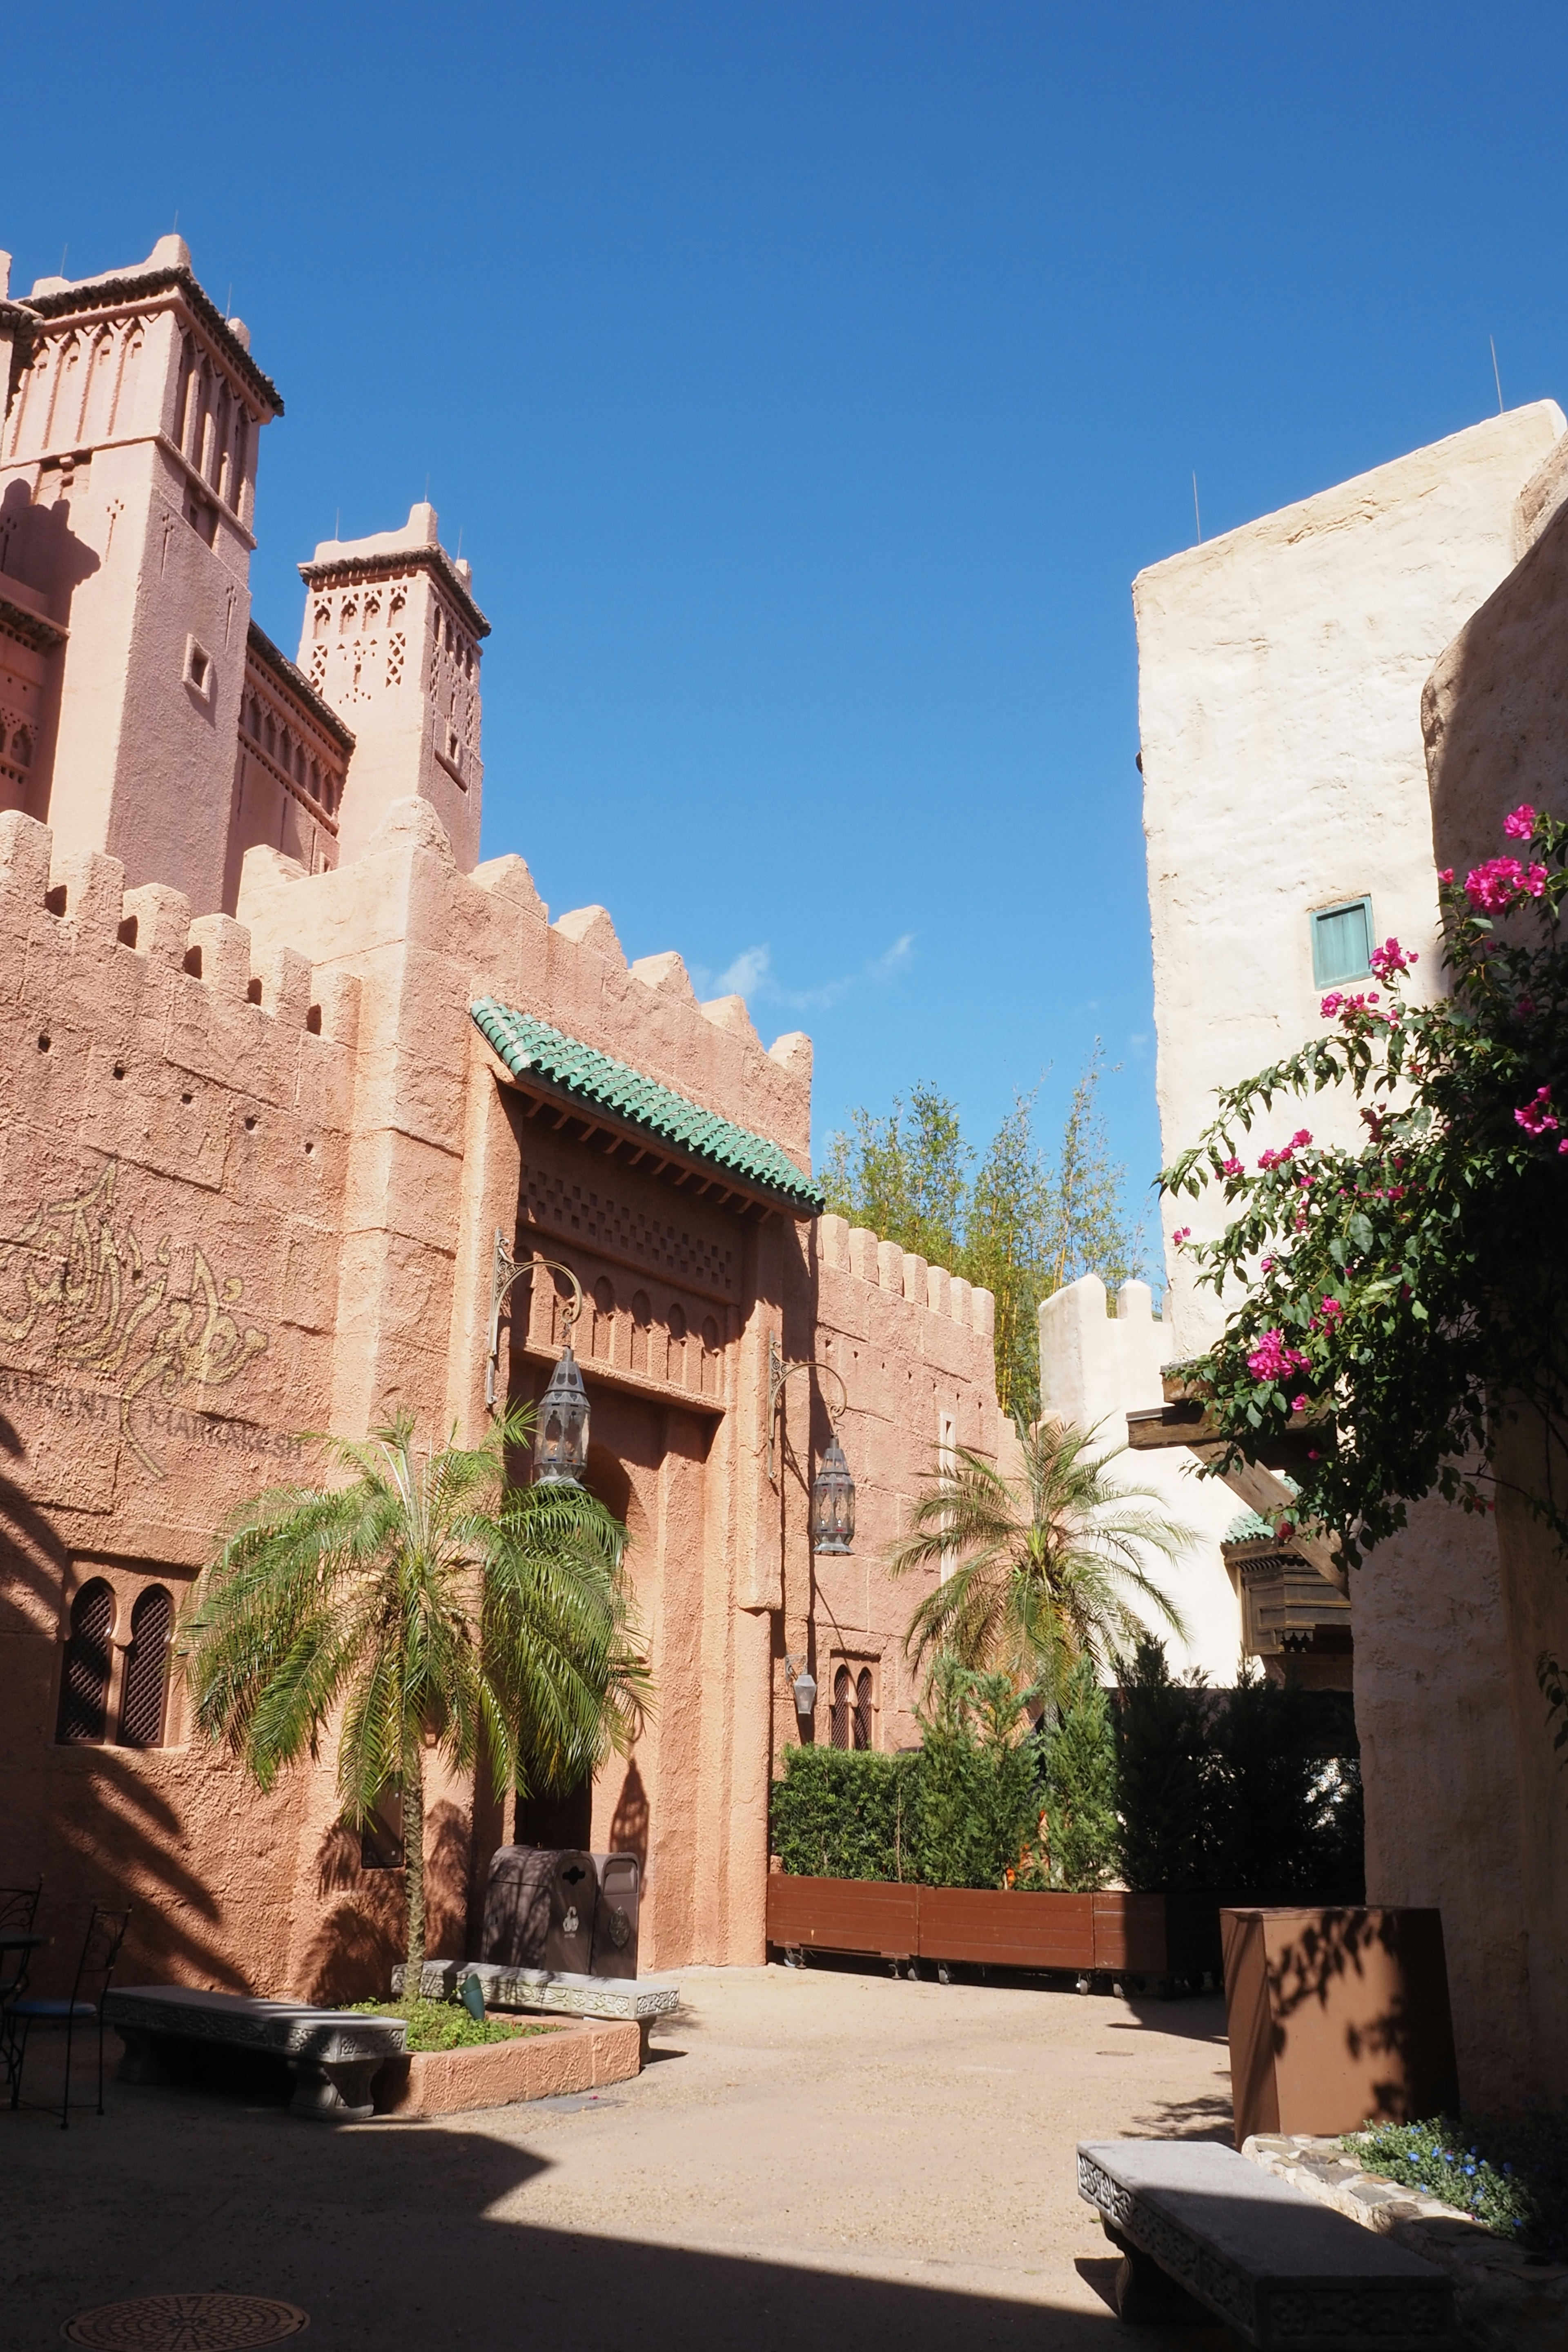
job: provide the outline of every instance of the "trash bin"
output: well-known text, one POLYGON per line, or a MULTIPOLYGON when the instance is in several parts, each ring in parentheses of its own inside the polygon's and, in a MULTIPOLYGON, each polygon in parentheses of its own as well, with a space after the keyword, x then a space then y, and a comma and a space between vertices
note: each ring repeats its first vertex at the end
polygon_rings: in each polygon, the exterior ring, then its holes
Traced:
POLYGON ((480 1960, 512 1969, 543 1969, 551 1921, 551 1892, 557 1855, 550 1850, 523 1845, 500 1847, 492 1856, 489 1872, 481 1930, 480 1960))
POLYGON ((598 1898, 593 1945, 592 1974, 599 1978, 635 1979, 637 1973, 640 1895, 640 1868, 636 1855, 596 1853, 593 1857, 598 1877, 598 1898))
POLYGON ((1406 2123, 1457 2111, 1458 2090, 1440 1914, 1426 1908, 1261 1908, 1221 1910, 1236 2144, 1257 2133, 1332 2135, 1356 2130, 1371 2119, 1406 2123))
POLYGON ((598 1876, 592 1853, 569 1850, 555 1853, 549 1891, 549 1921, 543 1965, 552 1971, 584 1975, 591 1974, 595 1924, 598 1896, 598 1876))

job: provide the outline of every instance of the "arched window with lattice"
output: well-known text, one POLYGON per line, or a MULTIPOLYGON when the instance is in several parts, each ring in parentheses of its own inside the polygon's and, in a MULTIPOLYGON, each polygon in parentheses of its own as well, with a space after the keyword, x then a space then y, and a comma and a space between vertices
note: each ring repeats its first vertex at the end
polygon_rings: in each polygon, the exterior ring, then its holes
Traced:
POLYGON ((113 1592, 107 1582, 97 1578, 82 1587, 73 1601, 61 1684, 56 1741, 64 1744, 97 1744, 104 1741, 115 1608, 113 1592))
POLYGON ((145 1590, 136 1600, 131 1621, 132 1640, 126 1659, 119 1734, 120 1745, 150 1749, 163 1745, 168 1664, 174 1612, 169 1592, 159 1585, 145 1590))
POLYGON ((852 1720, 854 1710, 853 1682, 849 1667, 840 1664, 835 1672, 830 1713, 830 1742, 835 1749, 848 1749, 852 1743, 852 1720))
POLYGON ((856 1681, 856 1695, 851 1729, 853 1748, 858 1750, 869 1750, 874 1745, 874 1690, 872 1671, 867 1667, 860 1669, 856 1681))

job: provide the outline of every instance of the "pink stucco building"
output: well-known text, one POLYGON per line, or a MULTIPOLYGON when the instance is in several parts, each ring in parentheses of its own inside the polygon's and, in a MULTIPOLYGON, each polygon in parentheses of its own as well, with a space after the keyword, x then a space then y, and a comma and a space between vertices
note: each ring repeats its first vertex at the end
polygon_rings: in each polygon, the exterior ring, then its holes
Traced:
MULTIPOLYGON (((399 530, 315 549, 294 661, 249 619, 255 467, 280 396, 168 236, 141 266, 11 297, 0 269, 0 1084, 5 1203, 0 1240, 0 1797, 8 1879, 45 1874, 51 1908, 116 1892, 135 1904, 133 1973, 321 1996, 381 1990, 400 1934, 400 1880, 339 1817, 331 1758, 262 1799, 226 1760, 188 1741, 169 1631, 230 1507, 306 1456, 301 1430, 358 1435, 402 1406, 431 1438, 483 1428, 496 1244, 570 1265, 590 1304, 577 1339, 593 1406, 590 1483, 626 1520, 659 1706, 639 1748, 568 1806, 520 1822, 480 1784, 437 1788, 429 1828, 436 1950, 462 1955, 489 1853, 516 1832, 634 1849, 645 1859, 644 1965, 762 1958, 770 1772, 796 1724, 785 1656, 815 1673, 818 1728, 894 1747, 915 1737, 902 1632, 918 1594, 879 1569, 907 1498, 944 1443, 997 1449, 989 1296, 820 1212, 809 1169, 811 1045, 798 1034, 763 1045, 738 996, 701 1004, 676 952, 628 963, 602 907, 550 917, 518 855, 480 861, 482 610, 425 504, 399 530), (822 1373, 786 1381, 770 1475, 770 1352, 833 1367, 848 1398, 840 1433, 859 1491, 854 1556, 813 1557, 807 1493, 837 1391, 822 1373)), ((500 1391, 537 1396, 561 1344, 556 1281, 540 1275, 501 1320, 500 1391)))

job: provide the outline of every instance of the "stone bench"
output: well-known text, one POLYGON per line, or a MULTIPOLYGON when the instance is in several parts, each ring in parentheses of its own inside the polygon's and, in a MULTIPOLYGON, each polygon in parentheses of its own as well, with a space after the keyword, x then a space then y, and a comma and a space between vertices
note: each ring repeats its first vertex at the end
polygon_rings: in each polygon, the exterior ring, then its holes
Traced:
POLYGON ((169 2080, 193 2046, 226 2045, 286 2061, 294 2080, 289 2110, 313 2119, 334 2122, 363 2121, 373 2116, 372 2080, 385 2060, 405 2051, 406 2025, 400 2018, 362 2016, 297 2003, 174 1986, 111 1989, 104 1998, 103 2015, 126 2045, 117 2079, 133 2084, 169 2080))
MULTIPOLYGON (((680 1987, 669 1979, 600 1978, 537 1969, 513 1969, 498 1964, 426 1961, 421 1988, 424 1999, 452 1999, 466 1978, 479 1980, 487 2008, 540 2011, 636 2021, 641 2030, 642 2054, 646 2063, 650 2029, 657 2018, 672 2014, 680 2007, 680 1987)), ((405 1971, 401 1966, 393 1971, 394 1995, 401 1995, 405 1971)))
POLYGON ((1456 2342, 1452 2283, 1437 2267, 1310 2200, 1235 2151, 1212 2142, 1153 2140, 1079 2144, 1079 2195, 1099 2210, 1106 2233, 1124 2256, 1116 2300, 1121 2317, 1138 2324, 1193 2316, 1192 2302, 1266 2352, 1437 2352, 1456 2342))

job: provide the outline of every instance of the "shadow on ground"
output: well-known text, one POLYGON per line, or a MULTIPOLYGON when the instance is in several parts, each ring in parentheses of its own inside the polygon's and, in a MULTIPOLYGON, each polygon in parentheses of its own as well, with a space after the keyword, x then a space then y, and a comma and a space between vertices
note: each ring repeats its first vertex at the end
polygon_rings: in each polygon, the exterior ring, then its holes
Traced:
MULTIPOLYGON (((1047 2298, 1027 2301, 953 2291, 940 2277, 964 2250, 932 2249, 930 2281, 879 2279, 788 2259, 756 2259, 638 2242, 639 2213, 628 2200, 622 2235, 586 2237, 497 2212, 551 2168, 549 2157, 455 2118, 448 2126, 368 2126, 338 2131, 298 2120, 236 2085, 226 2096, 110 2086, 107 2116, 76 2112, 68 2133, 42 2113, 0 2111, 0 2167, 8 2183, 0 2238, 0 2345, 4 2352, 53 2352, 65 2319, 99 2304, 153 2293, 222 2290, 281 2297, 308 2310, 314 2352, 430 2352, 428 2347, 635 2337, 643 2352, 798 2352, 802 2344, 844 2341, 868 2352, 974 2352, 990 2346, 1040 2352, 1112 2352, 1127 2337, 1108 2308, 1072 2309, 1047 2298)), ((1204 2352, 1228 2340, 1215 2330, 1139 2330, 1140 2352, 1204 2352)), ((1096 2263, 1091 2286, 1103 2298, 1110 2274, 1096 2263)))

